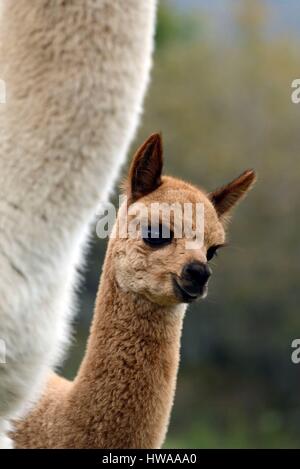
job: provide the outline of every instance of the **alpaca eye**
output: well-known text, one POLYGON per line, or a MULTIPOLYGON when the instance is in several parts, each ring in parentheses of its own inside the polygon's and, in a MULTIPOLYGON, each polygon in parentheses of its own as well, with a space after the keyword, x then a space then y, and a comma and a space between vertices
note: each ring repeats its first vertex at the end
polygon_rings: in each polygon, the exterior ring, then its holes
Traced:
POLYGON ((206 254, 207 260, 208 261, 209 261, 213 259, 213 257, 217 255, 218 248, 221 246, 211 246, 207 251, 207 256, 206 254))
POLYGON ((174 232, 164 225, 160 224, 159 226, 152 226, 142 227, 142 238, 145 243, 154 247, 160 247, 171 243, 174 237, 174 232))

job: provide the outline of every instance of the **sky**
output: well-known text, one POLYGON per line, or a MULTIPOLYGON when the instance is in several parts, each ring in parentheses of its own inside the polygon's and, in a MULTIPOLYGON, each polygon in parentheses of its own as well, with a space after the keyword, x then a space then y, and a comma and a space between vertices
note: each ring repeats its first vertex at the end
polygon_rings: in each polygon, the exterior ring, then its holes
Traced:
MULTIPOLYGON (((271 13, 272 23, 272 33, 279 34, 285 32, 289 32, 300 37, 300 0, 259 0, 268 7, 271 13)), ((199 8, 212 14, 217 23, 221 26, 226 27, 226 23, 228 16, 228 11, 235 2, 239 0, 170 0, 169 4, 176 3, 181 8, 185 9, 194 8, 199 8)))

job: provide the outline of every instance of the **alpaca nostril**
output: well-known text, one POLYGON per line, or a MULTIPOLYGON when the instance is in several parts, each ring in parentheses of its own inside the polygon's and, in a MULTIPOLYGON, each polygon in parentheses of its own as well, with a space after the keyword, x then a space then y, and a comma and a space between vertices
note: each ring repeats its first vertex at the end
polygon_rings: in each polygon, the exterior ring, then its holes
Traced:
POLYGON ((210 277, 212 273, 210 267, 206 264, 199 262, 191 262, 185 266, 182 273, 182 277, 185 281, 187 287, 189 283, 189 290, 200 291, 207 282, 210 277))

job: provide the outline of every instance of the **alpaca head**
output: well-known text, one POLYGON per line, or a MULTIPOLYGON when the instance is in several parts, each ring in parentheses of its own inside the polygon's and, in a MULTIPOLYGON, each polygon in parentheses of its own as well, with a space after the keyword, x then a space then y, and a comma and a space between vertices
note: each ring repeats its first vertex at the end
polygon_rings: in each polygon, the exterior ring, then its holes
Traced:
POLYGON ((216 253, 225 244, 225 229, 231 209, 246 193, 255 181, 254 171, 247 171, 233 181, 212 193, 208 193, 188 183, 172 177, 162 176, 163 159, 162 142, 160 134, 153 134, 139 149, 133 159, 126 184, 127 201, 121 207, 113 236, 110 242, 116 280, 121 289, 139 294, 160 305, 168 305, 182 303, 189 303, 206 296, 208 282, 212 272, 209 263, 216 253), (120 235, 126 224, 125 235, 120 235))

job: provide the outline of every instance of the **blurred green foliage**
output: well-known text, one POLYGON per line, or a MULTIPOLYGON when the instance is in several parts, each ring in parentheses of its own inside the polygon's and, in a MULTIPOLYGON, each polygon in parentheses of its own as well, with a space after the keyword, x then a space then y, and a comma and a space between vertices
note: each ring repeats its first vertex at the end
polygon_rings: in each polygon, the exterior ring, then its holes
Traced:
POLYGON ((183 16, 178 10, 170 8, 170 3, 165 2, 161 2, 157 21, 156 36, 156 43, 157 51, 172 44, 177 43, 184 43, 192 40, 200 36, 202 29, 199 14, 196 18, 192 13, 187 13, 183 16))
MULTIPOLYGON (((299 302, 300 247, 298 232, 300 225, 300 158, 300 107, 291 103, 291 81, 299 76, 300 66, 299 45, 288 36, 268 38, 264 33, 269 15, 256 0, 236 2, 236 11, 232 12, 232 36, 221 35, 214 37, 208 33, 210 19, 200 14, 178 14, 166 4, 161 8, 158 21, 157 48, 152 83, 146 102, 143 124, 135 143, 134 148, 152 131, 161 130, 164 136, 166 168, 168 172, 210 189, 228 181, 248 167, 254 167, 258 173, 258 182, 252 193, 236 212, 230 228, 229 246, 216 261, 208 299, 191 308, 187 314, 183 336, 182 361, 175 404, 166 447, 300 447, 300 367, 291 363, 291 341, 300 336, 299 302)), ((73 377, 82 353, 106 244, 96 239, 81 294, 82 304, 73 353, 65 366, 65 375, 73 377)))

